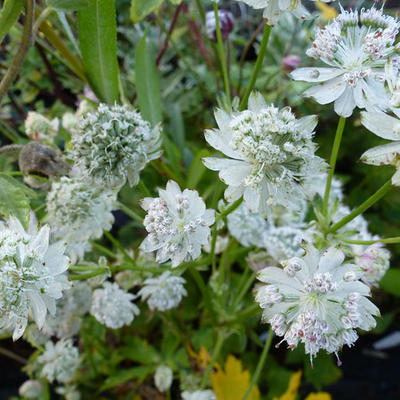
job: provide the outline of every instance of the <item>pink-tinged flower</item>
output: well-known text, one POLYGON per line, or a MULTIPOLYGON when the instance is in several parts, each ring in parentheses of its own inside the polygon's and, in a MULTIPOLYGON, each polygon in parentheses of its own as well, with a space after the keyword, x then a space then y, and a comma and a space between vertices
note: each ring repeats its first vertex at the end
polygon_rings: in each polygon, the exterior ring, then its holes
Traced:
MULTIPOLYGON (((227 10, 219 10, 218 13, 220 26, 222 37, 224 40, 228 38, 229 34, 233 31, 235 22, 233 14, 227 10)), ((216 22, 215 15, 214 11, 209 11, 206 15, 206 29, 207 37, 211 40, 216 41, 216 22)))
POLYGON ((371 286, 378 286, 378 283, 383 276, 389 268, 390 260, 390 252, 386 249, 382 243, 375 243, 367 248, 357 261, 357 265, 360 267, 363 272, 361 279, 366 283, 371 286))

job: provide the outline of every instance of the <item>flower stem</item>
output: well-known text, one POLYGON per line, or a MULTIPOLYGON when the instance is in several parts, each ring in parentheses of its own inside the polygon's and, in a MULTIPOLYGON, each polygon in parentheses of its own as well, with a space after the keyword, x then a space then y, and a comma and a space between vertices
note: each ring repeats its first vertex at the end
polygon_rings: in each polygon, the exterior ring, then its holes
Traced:
POLYGON ((241 204, 243 201, 243 197, 240 197, 240 198, 232 203, 231 204, 231 205, 224 210, 217 216, 215 220, 215 224, 237 209, 241 204))
POLYGON ((330 168, 326 184, 324 197, 323 204, 323 216, 327 216, 328 213, 329 197, 332 181, 335 170, 336 163, 341 141, 345 125, 346 118, 340 117, 337 128, 331 154, 330 163, 330 168))
POLYGON ((247 105, 248 99, 252 91, 258 75, 261 69, 266 51, 272 27, 273 26, 265 24, 264 31, 260 49, 249 85, 241 102, 239 106, 239 111, 243 111, 247 105))
POLYGON ((217 3, 213 3, 214 8, 214 12, 216 24, 216 32, 218 47, 218 51, 222 69, 224 83, 225 91, 226 96, 229 107, 231 106, 231 97, 230 90, 229 79, 226 60, 225 55, 223 42, 220 23, 217 3))
POLYGON ((24 358, 6 349, 2 348, 0 348, 0 354, 1 354, 18 362, 25 365, 27 364, 27 360, 24 358))
POLYGON ((257 383, 267 358, 269 350, 271 346, 272 340, 274 335, 273 334, 272 328, 270 327, 269 329, 267 338, 264 347, 263 351, 259 360, 255 371, 250 382, 250 384, 246 393, 243 398, 243 400, 247 400, 251 393, 253 388, 257 383))
POLYGON ((347 239, 340 237, 339 238, 340 240, 346 243, 353 244, 367 245, 371 245, 376 243, 391 244, 395 244, 400 243, 400 237, 395 237, 383 239, 369 240, 355 240, 347 239))
POLYGON ((19 71, 23 61, 27 53, 32 41, 32 29, 34 16, 35 0, 25 0, 25 18, 22 41, 15 57, 11 65, 4 76, 0 83, 0 102, 3 97, 14 80, 17 75, 19 71))
POLYGON ((376 192, 352 212, 333 225, 328 231, 327 233, 334 233, 356 217, 361 214, 369 208, 379 200, 387 193, 391 190, 392 186, 391 178, 376 192))
POLYGON ((214 365, 217 359, 218 358, 224 342, 226 334, 226 328, 221 328, 223 329, 219 330, 217 339, 210 363, 207 366, 206 370, 204 374, 201 382, 200 389, 204 389, 206 385, 214 365))

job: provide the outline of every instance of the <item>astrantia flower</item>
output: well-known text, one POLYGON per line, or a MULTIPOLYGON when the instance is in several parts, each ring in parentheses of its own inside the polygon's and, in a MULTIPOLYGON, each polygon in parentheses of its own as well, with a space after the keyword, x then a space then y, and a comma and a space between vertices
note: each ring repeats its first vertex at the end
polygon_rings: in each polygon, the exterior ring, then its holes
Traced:
POLYGON ((78 348, 74 346, 71 339, 61 340, 55 344, 51 341, 47 342, 46 344, 44 353, 37 358, 37 362, 42 365, 42 367, 40 375, 51 382, 55 380, 61 383, 68 383, 72 381, 80 363, 78 348))
POLYGON ((198 194, 197 191, 186 189, 182 192, 177 183, 173 181, 169 181, 166 186, 166 190, 159 189, 159 198, 146 198, 142 200, 142 208, 148 212, 144 220, 144 226, 149 234, 143 242, 140 247, 143 251, 148 252, 157 251, 157 261, 161 263, 171 259, 173 268, 177 266, 186 260, 197 259, 201 253, 201 246, 206 245, 210 234, 210 230, 209 226, 213 224, 215 219, 215 214, 214 210, 206 209, 205 203, 198 194))
POLYGON ((136 297, 136 296, 121 289, 117 283, 105 282, 103 284, 103 288, 96 289, 93 293, 92 302, 90 313, 101 323, 112 329, 118 329, 131 323, 136 315, 140 313, 139 308, 132 302, 136 297))
POLYGON ((61 238, 67 242, 68 246, 67 250, 73 262, 79 259, 83 258, 84 253, 87 248, 89 240, 98 238, 102 236, 104 230, 110 230, 114 220, 112 212, 116 207, 116 199, 117 195, 116 191, 105 189, 101 189, 94 186, 78 175, 70 177, 64 176, 58 181, 54 181, 47 196, 47 215, 46 220, 50 225, 52 229, 52 235, 56 238, 61 238))
POLYGON ((304 95, 314 97, 316 101, 322 104, 334 103, 335 112, 344 117, 348 117, 352 114, 355 107, 364 108, 375 106, 384 110, 388 105, 384 84, 385 80, 385 63, 398 49, 395 43, 400 26, 400 22, 390 16, 383 15, 383 9, 378 10, 374 8, 358 11, 346 11, 342 8, 340 14, 328 25, 317 28, 315 39, 311 48, 307 51, 307 55, 320 60, 329 66, 320 68, 315 67, 301 68, 292 72, 292 77, 297 80, 319 83, 306 91, 304 95))
MULTIPOLYGON (((307 10, 302 4, 301 0, 236 0, 244 3, 255 9, 263 9, 263 16, 267 21, 268 25, 274 25, 278 21, 280 16, 280 12, 290 12, 294 14, 297 18, 304 19, 310 16, 310 14, 307 10)), ((329 2, 332 0, 321 0, 324 2, 329 2)))
POLYGON ((57 310, 55 316, 48 315, 42 330, 44 333, 50 337, 54 336, 60 339, 70 337, 78 333, 80 329, 83 316, 89 311, 91 306, 92 290, 90 286, 85 282, 75 281, 72 288, 66 291, 61 299, 57 301, 57 310))
POLYGON ((186 391, 182 392, 181 395, 183 400, 216 400, 216 396, 212 390, 197 390, 193 392, 186 391))
POLYGON ((311 179, 316 174, 320 173, 323 166, 322 160, 314 155, 316 147, 312 141, 313 131, 317 123, 317 116, 309 116, 297 120, 289 107, 280 110, 274 106, 267 106, 260 93, 253 93, 249 99, 249 109, 242 112, 234 112, 230 115, 222 110, 216 110, 215 117, 220 130, 207 130, 204 136, 210 145, 221 152, 229 158, 208 157, 202 160, 208 168, 219 172, 220 179, 229 186, 225 192, 225 198, 230 202, 240 198, 243 194, 245 203, 252 212, 259 212, 263 215, 268 213, 271 206, 281 205, 287 208, 298 209, 305 194, 301 184, 307 179, 311 179))
POLYGON ((25 130, 26 134, 30 139, 35 140, 45 140, 49 141, 57 134, 59 122, 57 118, 50 121, 42 115, 36 112, 30 111, 27 116, 25 123, 25 130))
POLYGON ((372 286, 376 286, 381 279, 389 268, 390 262, 390 252, 384 248, 382 243, 375 243, 367 248, 361 255, 360 257, 356 259, 356 264, 360 267, 363 272, 361 279, 367 284, 372 286))
POLYGON ((68 269, 69 259, 64 255, 65 245, 60 242, 49 245, 49 226, 44 226, 38 231, 34 217, 32 215, 29 227, 26 232, 17 218, 12 217, 4 223, 0 223, 0 328, 12 330, 14 341, 23 335, 27 324, 30 312, 38 327, 42 328, 46 318, 47 311, 54 315, 56 308, 56 300, 62 297, 62 291, 71 286, 64 272, 68 269))
POLYGON ((306 353, 310 355, 311 360, 322 348, 328 352, 337 354, 344 344, 352 346, 358 337, 355 329, 359 328, 367 331, 375 327, 376 323, 373 316, 379 315, 379 310, 366 298, 370 293, 369 287, 358 280, 357 267, 352 264, 344 263, 345 255, 339 248, 331 247, 322 254, 311 245, 307 245, 305 256, 301 258, 295 257, 282 263, 283 269, 275 267, 267 267, 258 274, 258 279, 267 284, 259 288, 255 299, 263 309, 263 320, 270 323, 274 331, 278 336, 282 336, 290 348, 294 348, 300 343, 304 343, 306 353))
POLYGON ((168 390, 171 386, 173 379, 173 371, 167 366, 163 365, 158 367, 155 373, 154 378, 155 384, 157 388, 160 392, 164 392, 168 390))
POLYGON ((144 285, 138 294, 142 299, 147 301, 148 305, 151 310, 165 311, 176 307, 187 293, 184 287, 185 279, 179 276, 175 276, 171 275, 170 271, 166 271, 158 277, 147 279, 144 283, 144 285))
POLYGON ((139 174, 150 160, 157 159, 161 154, 160 126, 152 128, 149 123, 143 119, 138 111, 126 105, 122 106, 116 105, 111 107, 101 103, 97 111, 83 116, 79 126, 79 132, 72 137, 72 146, 71 157, 74 162, 91 176, 95 183, 101 187, 105 185, 114 187, 123 185, 127 179, 131 187, 139 182, 139 174))

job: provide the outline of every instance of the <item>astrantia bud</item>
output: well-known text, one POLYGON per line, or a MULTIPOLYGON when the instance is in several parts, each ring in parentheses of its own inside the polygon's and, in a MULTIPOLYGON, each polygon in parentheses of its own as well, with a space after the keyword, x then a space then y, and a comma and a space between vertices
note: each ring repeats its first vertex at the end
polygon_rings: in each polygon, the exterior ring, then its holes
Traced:
POLYGON ((282 61, 282 67, 284 71, 288 71, 288 72, 292 71, 297 68, 298 68, 301 62, 301 57, 297 55, 289 55, 285 57, 284 57, 282 61))
POLYGON ((367 248, 363 254, 356 260, 356 264, 360 267, 363 273, 361 279, 369 285, 374 286, 378 286, 378 283, 384 275, 388 269, 390 264, 390 252, 384 248, 382 243, 375 243, 367 248))
POLYGON ((171 386, 173 378, 173 373, 171 369, 167 366, 162 365, 164 366, 159 366, 156 371, 154 377, 155 384, 157 388, 160 392, 166 392, 171 386))
POLYGON ((35 140, 39 140, 50 141, 57 134, 59 122, 57 118, 50 121, 42 115, 36 112, 30 111, 27 116, 25 123, 25 130, 26 134, 30 139, 35 140))
MULTIPOLYGON (((218 13, 222 37, 223 39, 227 39, 227 38, 234 28, 234 16, 230 11, 226 10, 219 10, 218 13)), ((206 29, 207 37, 211 40, 216 41, 216 24, 215 15, 214 11, 209 11, 206 15, 206 29)))
POLYGON ((43 392, 43 386, 41 382, 37 380, 26 380, 20 387, 18 391, 19 395, 22 397, 29 399, 38 399, 41 395, 43 392))
POLYGON ((193 392, 191 392, 185 391, 181 393, 182 399, 185 400, 216 400, 216 396, 212 390, 197 390, 193 392))

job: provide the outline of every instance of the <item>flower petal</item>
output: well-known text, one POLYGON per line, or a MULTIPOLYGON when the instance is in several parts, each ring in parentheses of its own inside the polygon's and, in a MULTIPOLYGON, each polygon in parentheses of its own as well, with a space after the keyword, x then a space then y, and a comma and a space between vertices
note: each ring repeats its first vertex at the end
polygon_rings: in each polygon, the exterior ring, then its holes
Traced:
POLYGON ((380 165, 394 164, 396 160, 400 154, 400 142, 394 142, 383 145, 377 146, 373 148, 368 150, 362 155, 360 160, 366 164, 375 165, 379 166, 380 165))
POLYGON ((324 82, 332 79, 337 77, 343 73, 341 69, 335 68, 322 68, 306 67, 304 68, 299 68, 293 71, 290 75, 294 80, 310 82, 324 82))
POLYGON ((361 112, 361 121, 364 126, 369 130, 378 136, 385 139, 392 140, 400 140, 400 120, 386 114, 382 112, 376 111, 361 112))

